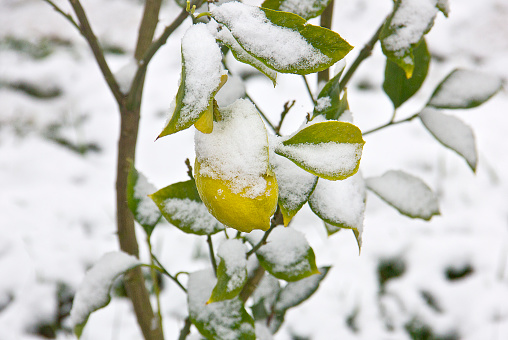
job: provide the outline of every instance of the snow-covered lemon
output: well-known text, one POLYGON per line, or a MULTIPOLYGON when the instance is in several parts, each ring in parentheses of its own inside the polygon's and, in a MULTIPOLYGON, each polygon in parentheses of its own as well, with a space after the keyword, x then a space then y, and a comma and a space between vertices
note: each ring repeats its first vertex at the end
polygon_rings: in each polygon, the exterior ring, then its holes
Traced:
POLYGON ((268 143, 266 129, 257 110, 251 102, 243 99, 239 99, 229 106, 221 110, 221 120, 214 123, 213 133, 206 134, 196 131, 195 142, 196 150, 195 175, 196 185, 200 196, 205 205, 213 216, 222 223, 243 232, 249 232, 255 229, 267 230, 270 226, 270 220, 276 209, 278 198, 278 188, 275 176, 270 167, 269 162, 268 143))

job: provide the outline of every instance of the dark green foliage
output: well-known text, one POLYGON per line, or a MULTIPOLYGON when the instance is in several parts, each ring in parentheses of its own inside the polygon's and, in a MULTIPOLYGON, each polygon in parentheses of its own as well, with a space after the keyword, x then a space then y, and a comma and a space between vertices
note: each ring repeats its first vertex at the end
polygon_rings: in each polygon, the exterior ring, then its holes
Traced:
POLYGON ((377 267, 378 279, 381 292, 384 292, 385 285, 388 280, 398 277, 403 275, 406 269, 405 263, 402 259, 398 258, 389 259, 381 260, 377 267))
POLYGON ((425 324, 419 320, 414 317, 410 322, 406 323, 405 328, 409 335, 411 339, 416 340, 458 340, 459 338, 457 334, 453 333, 441 335, 439 334, 435 334, 431 327, 425 324))
POLYGON ((425 301, 429 307, 430 307, 435 311, 439 313, 442 313, 443 311, 441 307, 439 305, 434 295, 429 292, 424 290, 425 291, 421 291, 420 293, 422 297, 425 301))
POLYGON ((474 268, 469 264, 466 265, 461 267, 455 267, 451 266, 446 269, 446 276, 448 280, 452 281, 461 279, 465 278, 470 275, 474 272, 474 268))

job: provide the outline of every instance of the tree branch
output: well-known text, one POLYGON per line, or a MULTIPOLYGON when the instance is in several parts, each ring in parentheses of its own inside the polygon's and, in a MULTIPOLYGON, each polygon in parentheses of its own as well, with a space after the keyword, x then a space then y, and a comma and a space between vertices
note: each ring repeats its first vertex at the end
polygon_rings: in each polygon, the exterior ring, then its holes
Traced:
MULTIPOLYGON (((334 0, 331 0, 327 7, 325 9, 322 13, 320 19, 320 26, 326 28, 331 29, 332 25, 333 12, 334 4, 334 0)), ((328 69, 318 72, 318 85, 322 82, 328 82, 329 78, 329 67, 328 69)))
POLYGON ((403 123, 408 122, 418 117, 419 116, 419 112, 415 114, 402 120, 397 121, 393 121, 393 119, 389 122, 383 125, 368 131, 363 133, 362 135, 364 136, 374 132, 378 131, 387 127, 403 123))
POLYGON ((81 33, 81 30, 79 26, 74 19, 70 14, 66 13, 52 1, 50 0, 42 0, 48 3, 49 5, 53 7, 53 9, 64 17, 81 33))
POLYGON ((212 239, 210 235, 207 235, 207 241, 209 249, 210 257, 211 262, 212 266, 215 276, 217 276, 217 265, 215 257, 212 239))
POLYGON ((97 39, 93 32, 83 8, 79 0, 69 0, 79 22, 79 29, 81 33, 87 41, 98 64, 103 76, 106 81, 118 104, 121 105, 124 100, 124 96, 120 90, 119 86, 105 59, 103 51, 99 44, 97 39))

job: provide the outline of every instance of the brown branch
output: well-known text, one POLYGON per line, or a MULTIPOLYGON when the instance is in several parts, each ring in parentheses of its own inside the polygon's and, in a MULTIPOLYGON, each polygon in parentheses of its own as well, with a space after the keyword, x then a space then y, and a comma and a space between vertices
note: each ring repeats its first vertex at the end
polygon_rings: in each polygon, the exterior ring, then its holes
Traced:
POLYGON ((103 51, 99 44, 98 40, 94 34, 84 10, 79 0, 69 0, 70 3, 78 19, 80 32, 87 41, 97 62, 102 74, 118 104, 121 105, 124 100, 124 96, 120 90, 119 86, 105 59, 103 51))
POLYGON ((77 30, 81 32, 81 30, 79 26, 74 19, 70 14, 66 13, 52 1, 50 0, 42 0, 46 2, 51 6, 52 6, 54 10, 60 14, 70 22, 77 30))
POLYGON ((239 295, 240 299, 245 303, 255 290, 263 277, 265 272, 265 270, 260 264, 256 269, 251 277, 249 277, 248 281, 247 281, 239 295))
POLYGON ((138 32, 138 38, 136 46, 135 55, 136 60, 140 60, 152 42, 156 27, 158 22, 160 9, 162 0, 146 0, 143 15, 138 32))
POLYGON ((278 137, 279 135, 280 137, 280 130, 283 122, 287 114, 294 105, 295 104, 295 100, 291 101, 287 101, 284 105, 284 108, 282 112, 281 112, 279 124, 276 126, 274 131, 278 137))

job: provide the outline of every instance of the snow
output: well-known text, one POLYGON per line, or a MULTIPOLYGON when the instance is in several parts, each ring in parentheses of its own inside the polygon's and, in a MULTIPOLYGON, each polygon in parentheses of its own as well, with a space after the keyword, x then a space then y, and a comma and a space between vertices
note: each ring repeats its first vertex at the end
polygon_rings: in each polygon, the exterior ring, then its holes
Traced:
POLYGON ((229 2, 219 6, 210 6, 212 15, 218 22, 223 23, 228 27, 232 34, 246 51, 254 55, 265 59, 278 70, 289 70, 296 67, 301 68, 311 68, 317 65, 328 62, 330 58, 322 53, 310 44, 297 32, 287 28, 277 26, 268 21, 263 11, 256 7, 250 6, 237 2, 229 2))
POLYGON ((210 214, 204 204, 187 198, 182 199, 176 198, 169 198, 164 201, 164 211, 171 216, 172 219, 181 223, 181 225, 189 228, 195 232, 202 234, 211 234, 218 229, 222 229, 222 225, 210 214))
POLYGON ((401 171, 395 170, 390 170, 381 176, 368 178, 366 180, 367 187, 403 213, 412 216, 417 216, 425 219, 429 219, 434 215, 439 213, 438 203, 437 199, 429 187, 421 180, 416 177, 401 171))
POLYGON ((226 274, 229 278, 227 286, 227 291, 232 291, 244 283, 246 279, 247 273, 246 269, 247 263, 245 255, 246 249, 243 243, 239 240, 235 239, 227 240, 221 244, 217 252, 217 254, 224 262, 226 270, 226 274))
POLYGON ((464 157, 471 168, 475 171, 477 164, 477 155, 475 139, 471 128, 458 118, 453 116, 444 114, 439 111, 432 108, 425 108, 420 114, 419 116, 422 122, 429 131, 442 143, 464 157))
POLYGON ((318 12, 328 4, 328 0, 285 0, 282 1, 278 10, 293 13, 305 18, 310 14, 311 15, 318 12))
POLYGON ((116 80, 119 86, 120 90, 123 94, 127 94, 131 87, 135 75, 138 68, 138 63, 135 58, 131 58, 129 61, 114 74, 116 80))
POLYGON ((337 181, 331 181, 320 178, 315 189, 309 199, 309 203, 312 209, 328 222, 343 225, 350 228, 357 229, 360 234, 363 232, 363 225, 366 195, 365 188, 365 184, 362 176, 360 172, 346 179, 337 181))
POLYGON ((318 111, 322 111, 326 109, 331 106, 331 99, 329 96, 325 96, 317 99, 315 109, 318 111))
POLYGON ((148 181, 148 179, 143 174, 138 172, 138 176, 134 189, 133 195, 134 199, 139 200, 136 210, 136 216, 142 225, 154 225, 160 219, 161 215, 160 211, 152 199, 147 196, 157 191, 156 187, 148 181))
POLYGON ((83 324, 92 312, 108 303, 110 298, 110 290, 115 278, 126 271, 142 263, 135 257, 122 252, 112 252, 106 254, 87 272, 83 281, 77 291, 75 296, 70 314, 71 322, 74 326, 83 324))
POLYGON ((324 275, 323 273, 318 275, 314 275, 295 282, 291 282, 287 284, 277 297, 277 301, 274 307, 274 310, 279 311, 284 311, 292 307, 297 305, 303 301, 311 296, 312 292, 316 290, 324 275))
POLYGON ((429 106, 451 108, 467 108, 473 103, 481 103, 485 101, 502 88, 502 79, 497 77, 476 71, 457 69, 450 74, 444 81, 429 102, 429 106))
POLYGON ((230 105, 234 103, 238 99, 245 97, 245 86, 242 78, 236 75, 232 75, 234 76, 229 76, 227 81, 223 87, 219 91, 216 95, 215 98, 219 107, 225 107, 230 105))
POLYGON ((257 110, 249 100, 239 99, 229 106, 221 110, 222 120, 214 123, 214 129, 211 134, 195 133, 195 144, 197 161, 201 164, 200 175, 227 181, 232 193, 240 193, 241 196, 254 198, 263 194, 266 189, 266 181, 264 177, 268 169, 268 143, 266 130, 257 110))
MULTIPOLYGON (((412 45, 418 43, 422 37, 433 24, 436 15, 438 11, 436 0, 402 0, 390 23, 389 29, 395 31, 382 40, 384 48, 395 53, 396 56, 401 57, 408 53, 412 45)), ((410 59, 405 63, 409 64, 410 59)))

